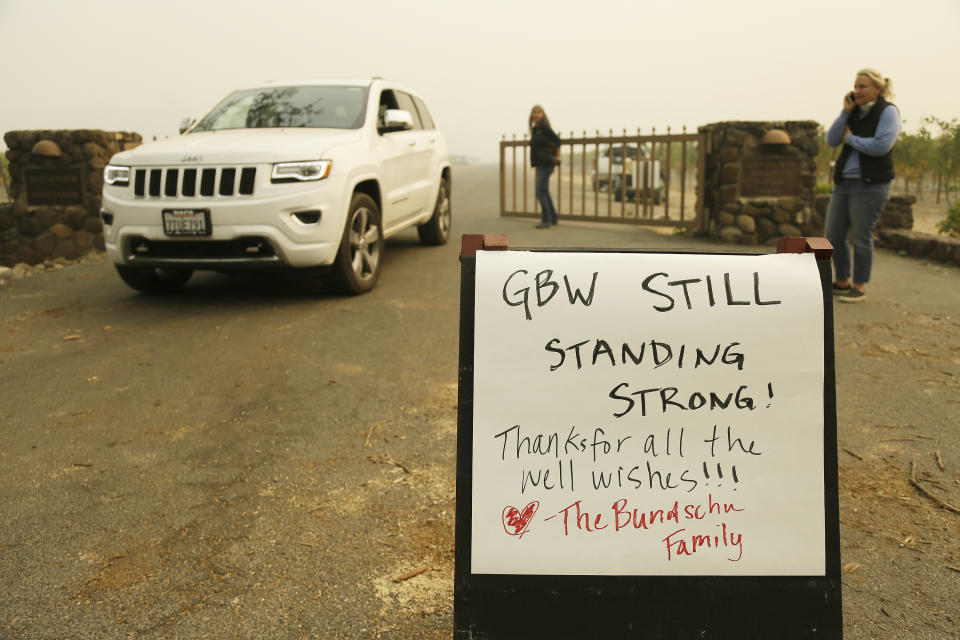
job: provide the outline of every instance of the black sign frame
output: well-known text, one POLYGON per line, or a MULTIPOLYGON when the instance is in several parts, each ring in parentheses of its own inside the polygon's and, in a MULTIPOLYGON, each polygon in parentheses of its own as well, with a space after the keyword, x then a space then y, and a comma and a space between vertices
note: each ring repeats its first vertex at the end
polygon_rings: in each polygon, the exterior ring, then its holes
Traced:
MULTIPOLYGON (((619 640, 636 639, 747 640, 842 639, 842 621, 835 369, 834 356, 832 282, 829 252, 818 253, 817 260, 823 294, 824 333, 823 448, 826 571, 824 576, 628 576, 471 574, 471 564, 475 298, 476 256, 467 254, 468 236, 464 238, 465 255, 461 255, 461 276, 456 503, 454 614, 454 640, 619 640)), ((612 252, 608 250, 529 248, 523 250, 612 252)), ((685 253, 656 251, 628 251, 632 253, 685 253)))

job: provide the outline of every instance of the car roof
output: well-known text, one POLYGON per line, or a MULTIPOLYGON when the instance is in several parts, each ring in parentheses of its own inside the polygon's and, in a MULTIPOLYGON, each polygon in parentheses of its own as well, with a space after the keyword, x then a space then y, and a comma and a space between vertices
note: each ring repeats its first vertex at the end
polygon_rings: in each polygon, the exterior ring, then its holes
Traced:
POLYGON ((303 79, 269 80, 254 84, 245 85, 237 88, 237 90, 244 90, 275 87, 298 86, 345 86, 368 87, 375 83, 388 85, 392 88, 415 93, 407 88, 391 82, 383 78, 374 76, 375 77, 360 77, 338 78, 334 77, 303 79))

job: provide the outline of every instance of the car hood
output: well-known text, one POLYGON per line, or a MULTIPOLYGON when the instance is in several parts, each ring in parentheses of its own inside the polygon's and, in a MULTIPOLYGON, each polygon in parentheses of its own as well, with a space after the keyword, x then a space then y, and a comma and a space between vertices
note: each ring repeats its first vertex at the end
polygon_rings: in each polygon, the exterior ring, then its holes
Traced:
POLYGON ((273 129, 243 129, 195 132, 164 140, 145 144, 131 150, 121 152, 111 157, 111 163, 131 166, 201 164, 250 164, 323 159, 330 148, 360 141, 361 135, 359 130, 293 128, 273 129))

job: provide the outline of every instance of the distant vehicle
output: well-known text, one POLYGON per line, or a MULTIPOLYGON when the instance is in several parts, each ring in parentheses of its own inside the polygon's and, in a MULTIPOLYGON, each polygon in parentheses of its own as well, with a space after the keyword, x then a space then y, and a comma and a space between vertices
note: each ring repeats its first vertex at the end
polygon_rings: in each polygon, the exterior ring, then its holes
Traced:
POLYGON ((353 295, 371 290, 379 280, 385 238, 415 225, 424 245, 446 244, 451 229, 450 164, 446 143, 421 98, 413 91, 378 78, 360 80, 264 84, 234 91, 197 122, 185 121, 181 137, 145 145, 114 155, 105 169, 102 215, 107 252, 121 278, 132 288, 146 292, 164 292, 184 286, 194 270, 234 271, 244 269, 315 268, 325 277, 328 271, 338 288, 353 295))
POLYGON ((646 145, 640 146, 628 144, 624 153, 624 144, 601 148, 598 156, 594 158, 591 173, 591 180, 594 191, 606 189, 612 177, 614 197, 619 202, 623 193, 623 178, 626 178, 627 200, 645 200, 652 196, 654 204, 660 204, 663 194, 663 177, 659 160, 649 160, 649 152, 646 145), (626 156, 626 167, 624 170, 624 155, 626 156), (640 185, 639 191, 634 185, 640 185), (637 162, 638 153, 641 158, 637 162))

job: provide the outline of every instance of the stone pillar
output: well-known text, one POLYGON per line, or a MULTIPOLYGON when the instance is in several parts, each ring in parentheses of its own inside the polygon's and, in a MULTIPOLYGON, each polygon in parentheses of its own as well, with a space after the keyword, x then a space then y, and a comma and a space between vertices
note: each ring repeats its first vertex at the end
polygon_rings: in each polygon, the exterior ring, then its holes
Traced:
POLYGON ((725 122, 709 124, 699 128, 700 134, 706 134, 706 165, 704 173, 704 209, 710 237, 724 242, 751 245, 776 243, 777 238, 792 236, 823 236, 823 219, 814 206, 814 186, 816 182, 817 132, 819 125, 816 121, 789 121, 785 122, 725 122), (776 129, 786 133, 782 143, 764 142, 766 136, 776 129))
POLYGON ((102 201, 103 169, 113 154, 141 143, 141 136, 135 133, 94 130, 42 130, 38 131, 10 131, 4 135, 11 178, 10 191, 11 205, 0 208, 0 265, 11 266, 19 262, 37 264, 49 258, 75 259, 90 251, 104 249, 99 213, 102 201))

